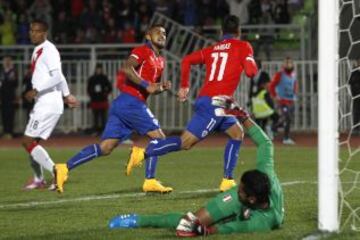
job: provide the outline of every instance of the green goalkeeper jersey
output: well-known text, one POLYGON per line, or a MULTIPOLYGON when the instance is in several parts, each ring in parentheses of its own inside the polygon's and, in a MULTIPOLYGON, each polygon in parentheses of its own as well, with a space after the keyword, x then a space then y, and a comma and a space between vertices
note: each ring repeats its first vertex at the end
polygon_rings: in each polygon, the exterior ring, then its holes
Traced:
POLYGON ((239 200, 236 187, 218 195, 216 197, 209 201, 206 207, 212 218, 219 233, 246 232, 255 232, 268 231, 279 227, 282 223, 284 218, 283 199, 283 194, 281 186, 274 169, 273 153, 274 154, 272 142, 261 129, 259 126, 255 125, 248 130, 249 135, 257 147, 256 166, 257 169, 267 174, 270 180, 271 185, 270 200, 270 206, 266 209, 250 209, 243 205, 239 200))

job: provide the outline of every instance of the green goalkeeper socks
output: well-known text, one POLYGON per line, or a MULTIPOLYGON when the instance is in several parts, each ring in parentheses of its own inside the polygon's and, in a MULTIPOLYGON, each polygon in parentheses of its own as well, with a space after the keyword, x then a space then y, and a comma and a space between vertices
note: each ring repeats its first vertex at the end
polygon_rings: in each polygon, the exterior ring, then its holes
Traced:
POLYGON ((146 227, 165 228, 176 228, 180 220, 184 215, 183 213, 167 213, 169 214, 149 215, 141 215, 137 216, 139 217, 138 221, 139 227, 146 227))

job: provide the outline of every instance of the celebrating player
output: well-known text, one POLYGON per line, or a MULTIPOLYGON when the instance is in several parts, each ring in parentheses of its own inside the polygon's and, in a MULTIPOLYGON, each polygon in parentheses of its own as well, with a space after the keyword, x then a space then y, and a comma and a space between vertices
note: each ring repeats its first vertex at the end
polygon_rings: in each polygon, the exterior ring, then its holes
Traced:
POLYGON ((240 147, 243 137, 243 132, 241 127, 235 117, 220 117, 215 115, 216 102, 217 97, 223 95, 232 97, 239 83, 241 74, 244 69, 247 76, 252 77, 257 73, 257 67, 253 58, 253 51, 251 46, 248 42, 239 40, 239 19, 234 16, 229 16, 224 21, 222 26, 223 38, 224 39, 214 45, 192 53, 183 58, 181 68, 181 87, 178 93, 180 101, 186 101, 189 90, 189 77, 191 65, 200 64, 206 64, 206 79, 204 84, 195 103, 195 113, 180 138, 177 136, 150 142, 146 149, 133 146, 127 167, 127 174, 130 174, 132 168, 139 165, 146 158, 163 155, 169 152, 178 151, 183 149, 187 150, 206 137, 210 133, 214 131, 221 131, 226 133, 230 138, 226 146, 224 156, 224 177, 220 185, 220 191, 224 191, 235 185, 232 174, 237 162, 240 147))
POLYGON ((273 146, 271 141, 262 130, 262 129, 251 120, 247 116, 243 111, 238 109, 239 119, 247 131, 250 137, 257 147, 256 169, 247 171, 241 176, 239 187, 234 187, 227 191, 219 194, 208 202, 205 206, 194 213, 189 212, 185 215, 180 213, 172 213, 156 215, 144 215, 130 214, 117 216, 110 221, 109 228, 130 228, 145 227, 176 228, 176 234, 180 237, 192 237, 217 233, 224 234, 239 232, 238 233, 258 232, 269 231, 280 227, 284 219, 283 198, 283 194, 281 186, 274 169, 273 152, 273 146))
POLYGON ((30 155, 31 165, 34 172, 34 177, 26 184, 25 189, 28 190, 45 187, 45 183, 42 168, 44 168, 53 174, 54 163, 45 149, 39 144, 41 139, 47 140, 55 127, 63 111, 64 101, 71 107, 75 107, 78 103, 76 98, 70 94, 66 80, 62 72, 60 55, 56 47, 51 42, 47 40, 47 33, 48 27, 47 23, 41 20, 35 20, 31 22, 30 31, 30 38, 32 43, 36 46, 33 52, 31 61, 32 77, 32 89, 25 94, 25 98, 29 101, 35 99, 35 104, 33 109, 30 114, 30 118, 27 124, 23 140, 23 145, 30 155))
MULTIPOLYGON (((97 157, 109 155, 119 143, 128 139, 134 130, 142 135, 146 135, 153 139, 159 140, 165 138, 165 136, 157 120, 146 105, 145 102, 149 94, 156 94, 168 89, 172 86, 168 80, 159 84, 164 67, 164 59, 160 54, 160 50, 165 47, 166 37, 166 32, 164 27, 160 25, 153 25, 148 31, 146 35, 147 43, 142 46, 134 48, 123 69, 128 79, 122 87, 122 93, 112 102, 107 123, 102 135, 100 143, 87 146, 74 156, 65 164, 56 164, 55 171, 57 189, 59 193, 63 192, 63 186, 68 176, 68 172, 76 167, 97 157)), ((146 159, 146 178, 143 185, 143 191, 148 192, 171 192, 173 188, 163 186, 155 177, 155 173, 157 162, 157 156, 152 156, 146 159)))

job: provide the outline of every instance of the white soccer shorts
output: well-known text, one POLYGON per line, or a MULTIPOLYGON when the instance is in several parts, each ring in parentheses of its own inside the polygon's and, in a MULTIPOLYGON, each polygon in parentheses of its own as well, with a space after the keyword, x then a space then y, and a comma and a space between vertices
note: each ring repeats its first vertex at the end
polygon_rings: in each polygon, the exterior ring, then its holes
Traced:
POLYGON ((31 112, 30 114, 30 118, 26 127, 24 135, 34 138, 40 138, 44 140, 47 140, 51 134, 61 116, 61 114, 53 113, 45 113, 31 112))

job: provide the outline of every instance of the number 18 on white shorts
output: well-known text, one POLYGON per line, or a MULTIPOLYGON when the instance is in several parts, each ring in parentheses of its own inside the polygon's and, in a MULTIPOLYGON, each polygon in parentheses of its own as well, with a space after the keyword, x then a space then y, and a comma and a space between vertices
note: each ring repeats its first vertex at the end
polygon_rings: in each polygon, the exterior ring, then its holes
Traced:
POLYGON ((62 114, 52 113, 43 113, 34 112, 30 113, 30 118, 26 127, 24 135, 34 138, 40 138, 44 140, 48 139, 55 127, 61 115, 62 114))

